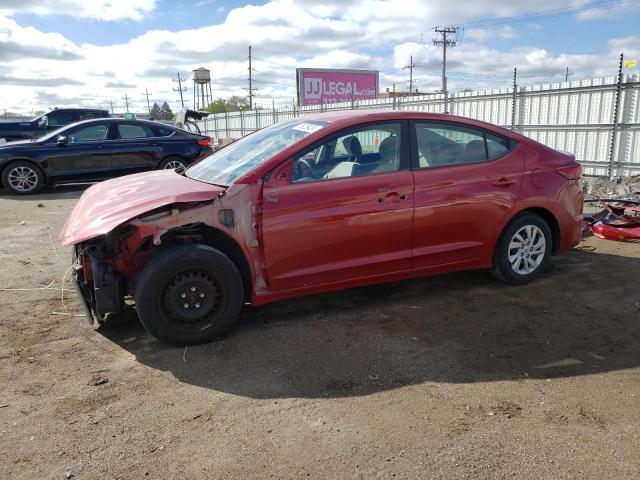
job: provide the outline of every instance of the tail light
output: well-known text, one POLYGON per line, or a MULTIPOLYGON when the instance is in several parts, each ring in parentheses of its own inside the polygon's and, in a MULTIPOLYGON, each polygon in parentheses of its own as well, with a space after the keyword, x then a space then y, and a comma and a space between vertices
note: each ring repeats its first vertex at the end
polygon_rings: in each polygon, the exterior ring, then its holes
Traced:
POLYGON ((568 179, 573 180, 581 178, 582 172, 582 168, 580 164, 576 163, 571 164, 567 165, 556 168, 556 170, 559 174, 568 179))
POLYGON ((201 139, 197 141, 198 145, 204 146, 207 147, 211 147, 212 145, 212 139, 210 138, 204 138, 206 139, 201 139))

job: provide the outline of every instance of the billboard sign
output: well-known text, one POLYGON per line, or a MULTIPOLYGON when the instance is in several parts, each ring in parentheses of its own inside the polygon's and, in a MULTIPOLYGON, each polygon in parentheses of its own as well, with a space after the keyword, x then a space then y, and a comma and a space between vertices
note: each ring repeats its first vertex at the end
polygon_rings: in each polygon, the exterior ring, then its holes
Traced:
POLYGON ((298 103, 301 106, 326 104, 331 103, 356 101, 376 98, 379 91, 379 71, 365 70, 326 69, 300 68, 296 69, 297 77, 298 103))

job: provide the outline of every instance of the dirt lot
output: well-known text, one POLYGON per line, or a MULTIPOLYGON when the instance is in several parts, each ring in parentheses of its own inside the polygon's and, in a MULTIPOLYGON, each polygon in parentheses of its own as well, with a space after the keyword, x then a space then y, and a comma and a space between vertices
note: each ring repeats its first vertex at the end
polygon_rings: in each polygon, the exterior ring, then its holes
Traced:
POLYGON ((25 199, 0 195, 0 478, 44 479, 85 478, 169 479, 362 478, 590 478, 595 479, 640 478, 640 246, 590 239, 574 251, 553 259, 546 273, 530 287, 507 287, 483 272, 446 275, 288 301, 247 311, 241 325, 225 338, 208 345, 184 349, 165 346, 148 336, 132 314, 94 330, 76 315, 80 307, 69 290, 61 303, 62 282, 70 252, 57 245, 56 236, 82 189, 63 188, 25 199))

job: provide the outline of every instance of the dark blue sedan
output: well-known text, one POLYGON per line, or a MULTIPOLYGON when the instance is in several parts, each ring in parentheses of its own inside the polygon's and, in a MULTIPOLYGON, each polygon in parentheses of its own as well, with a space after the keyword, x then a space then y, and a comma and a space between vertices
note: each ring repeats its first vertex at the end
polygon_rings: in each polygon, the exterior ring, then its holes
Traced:
POLYGON ((30 194, 38 192, 45 185, 69 183, 92 182, 139 172, 160 169, 174 169, 181 172, 191 163, 213 152, 210 137, 193 134, 169 125, 150 121, 105 118, 79 122, 59 129, 37 140, 12 142, 0 147, 0 171, 4 188, 15 194, 30 194))

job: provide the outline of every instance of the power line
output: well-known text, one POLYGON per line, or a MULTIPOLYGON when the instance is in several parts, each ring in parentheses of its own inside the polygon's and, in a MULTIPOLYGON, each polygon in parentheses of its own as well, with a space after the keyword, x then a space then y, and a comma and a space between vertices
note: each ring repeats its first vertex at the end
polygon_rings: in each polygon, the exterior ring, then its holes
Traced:
POLYGON ((547 10, 541 12, 517 15, 506 17, 499 17, 463 23, 459 26, 465 27, 474 26, 489 26, 520 22, 523 21, 540 20, 559 17, 576 15, 591 10, 607 8, 608 9, 625 8, 633 6, 640 5, 640 1, 636 0, 629 0, 620 2, 619 0, 605 0, 601 1, 587 2, 576 6, 559 8, 547 10))

